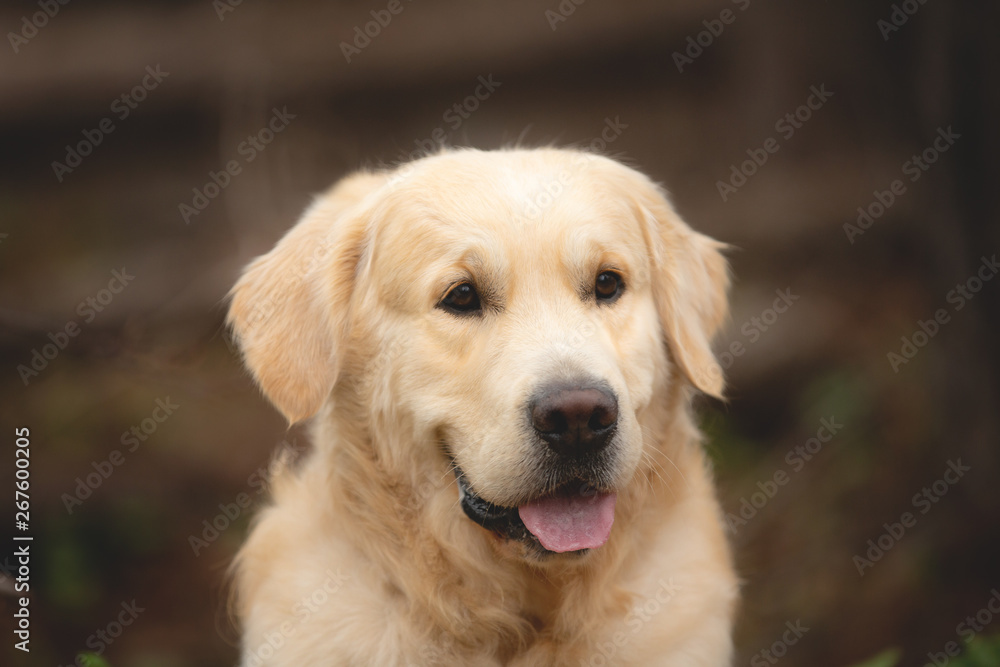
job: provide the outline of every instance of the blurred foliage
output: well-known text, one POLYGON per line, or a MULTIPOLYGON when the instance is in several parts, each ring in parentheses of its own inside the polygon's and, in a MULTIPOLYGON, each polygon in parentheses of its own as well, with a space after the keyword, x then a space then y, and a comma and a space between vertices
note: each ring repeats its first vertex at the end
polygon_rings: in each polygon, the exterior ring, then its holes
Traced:
POLYGON ((98 655, 91 653, 85 653, 78 655, 77 662, 83 666, 81 667, 111 667, 110 663, 98 655))
POLYGON ((868 660, 851 666, 852 667, 895 667, 898 663, 901 653, 899 649, 892 648, 887 650, 868 660))
MULTIPOLYGON (((976 637, 966 646, 960 655, 952 657, 940 653, 932 664, 936 667, 1000 667, 1000 634, 988 638, 976 637)), ((870 659, 851 667, 895 667, 900 664, 902 653, 899 649, 893 648, 885 651, 870 659)))

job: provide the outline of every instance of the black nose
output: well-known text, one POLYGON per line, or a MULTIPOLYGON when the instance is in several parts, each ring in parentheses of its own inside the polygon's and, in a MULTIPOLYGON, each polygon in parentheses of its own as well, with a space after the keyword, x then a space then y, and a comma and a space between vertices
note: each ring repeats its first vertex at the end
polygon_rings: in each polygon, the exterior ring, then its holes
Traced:
POLYGON ((618 403, 610 388, 561 386, 547 388, 529 405, 532 424, 537 433, 557 453, 569 456, 575 456, 595 453, 606 447, 615 430, 618 417, 618 403))

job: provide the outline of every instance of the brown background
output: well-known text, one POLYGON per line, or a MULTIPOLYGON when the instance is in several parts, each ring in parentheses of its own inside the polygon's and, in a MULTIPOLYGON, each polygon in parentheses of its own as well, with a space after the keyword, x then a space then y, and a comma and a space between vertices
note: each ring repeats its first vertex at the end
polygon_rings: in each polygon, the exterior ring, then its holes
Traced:
MULTIPOLYGON (((780 638, 787 620, 811 628, 783 659, 787 665, 842 666, 896 645, 913 665, 957 638, 956 624, 984 607, 998 581, 998 328, 1000 281, 988 282, 960 312, 945 297, 1000 249, 997 209, 998 11, 984 3, 930 1, 885 40, 877 24, 894 10, 885 2, 586 1, 552 29, 545 11, 559 11, 557 1, 402 2, 403 10, 348 64, 339 45, 388 3, 244 2, 220 18, 211 2, 69 3, 17 52, 0 43, 0 261, 1 489, 12 486, 13 427, 32 428, 33 654, 14 656, 6 630, 1 652, 24 664, 67 664, 132 599, 145 610, 105 654, 113 666, 233 665, 235 635, 224 613, 224 570, 246 531, 248 511, 195 557, 188 539, 243 492, 262 502, 254 475, 281 441, 305 448, 300 430, 289 431, 251 385, 222 336, 223 297, 243 264, 272 245, 316 193, 352 168, 395 163, 441 127, 450 145, 591 144, 610 118, 628 126, 606 149, 667 184, 680 211, 694 226, 736 246, 732 321, 718 349, 742 342, 746 351, 729 363, 731 402, 702 406, 725 509, 732 513, 780 469, 790 480, 733 538, 746 589, 736 638, 740 665, 780 638), (177 209, 231 160, 246 137, 264 127, 276 106, 296 117, 189 225, 177 209), (69 515, 61 498, 117 448, 123 432, 150 416, 158 398, 181 406, 69 515), (917 523, 861 578, 851 560, 905 511, 917 513, 917 523), (16 369, 71 320, 82 329, 27 387, 16 369), (951 317, 910 362, 893 371, 886 357, 941 307, 951 317), (781 148, 725 202, 715 185, 772 136, 781 148), (51 165, 107 116, 116 128, 60 183, 51 165), (843 228, 897 178, 906 192, 852 245, 843 228), (961 136, 915 183, 902 173, 903 164, 949 126, 961 136), (672 56, 726 8, 735 19, 680 73, 672 56), (972 469, 924 514, 915 511, 912 498, 959 459, 972 469), (821 419, 834 417, 844 428, 794 474, 784 455, 816 434, 821 419), (121 267, 136 277, 91 323, 82 323, 76 305, 100 292, 121 267), (170 74, 122 121, 110 107, 155 65, 170 74), (822 85, 834 95, 786 140, 774 125, 822 85), (442 116, 490 75, 502 85, 455 129, 442 116), (785 288, 800 298, 758 337, 746 333, 785 288)), ((25 2, 0 6, 0 29, 14 32, 38 6, 25 2)), ((10 628, 10 580, 0 582, 0 628, 10 628)))

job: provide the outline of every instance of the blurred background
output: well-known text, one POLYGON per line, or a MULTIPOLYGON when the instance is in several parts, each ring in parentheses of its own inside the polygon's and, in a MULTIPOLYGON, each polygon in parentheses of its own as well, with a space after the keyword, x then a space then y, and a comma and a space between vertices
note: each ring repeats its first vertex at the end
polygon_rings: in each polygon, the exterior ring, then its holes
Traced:
MULTIPOLYGON (((13 489, 15 427, 31 429, 31 656, 11 648, 15 559, 5 557, 0 587, 1 664, 70 665, 80 652, 96 652, 114 666, 233 665, 238 637, 225 612, 224 572, 264 494, 267 462, 278 446, 304 452, 309 443, 258 395, 223 335, 224 296, 244 264, 273 245, 317 192, 353 169, 397 164, 441 144, 490 148, 516 143, 578 145, 622 158, 667 185, 680 212, 694 227, 734 245, 733 316, 717 347, 731 382, 730 402, 699 405, 745 589, 736 636, 739 664, 848 665, 896 647, 903 664, 959 664, 947 654, 1000 631, 1000 550, 998 331, 1000 327, 999 235, 997 198, 1000 101, 997 4, 969 0, 812 2, 749 0, 641 0, 274 2, 247 0, 67 3, 41 1, 0 4, 0 288, 0 381, 3 437, 0 489, 13 489), (786 624, 809 629, 782 648, 786 624)), ((14 507, 3 501, 0 555, 13 551, 14 507)))

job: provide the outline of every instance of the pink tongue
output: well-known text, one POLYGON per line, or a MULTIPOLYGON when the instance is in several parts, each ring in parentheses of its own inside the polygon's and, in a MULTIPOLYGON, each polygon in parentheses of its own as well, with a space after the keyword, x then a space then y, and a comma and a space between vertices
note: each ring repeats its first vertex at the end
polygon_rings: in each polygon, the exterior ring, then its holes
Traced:
POLYGON ((541 543, 547 550, 559 553, 599 547, 607 541, 614 519, 616 493, 607 493, 541 498, 519 507, 519 514, 526 527, 541 543))

